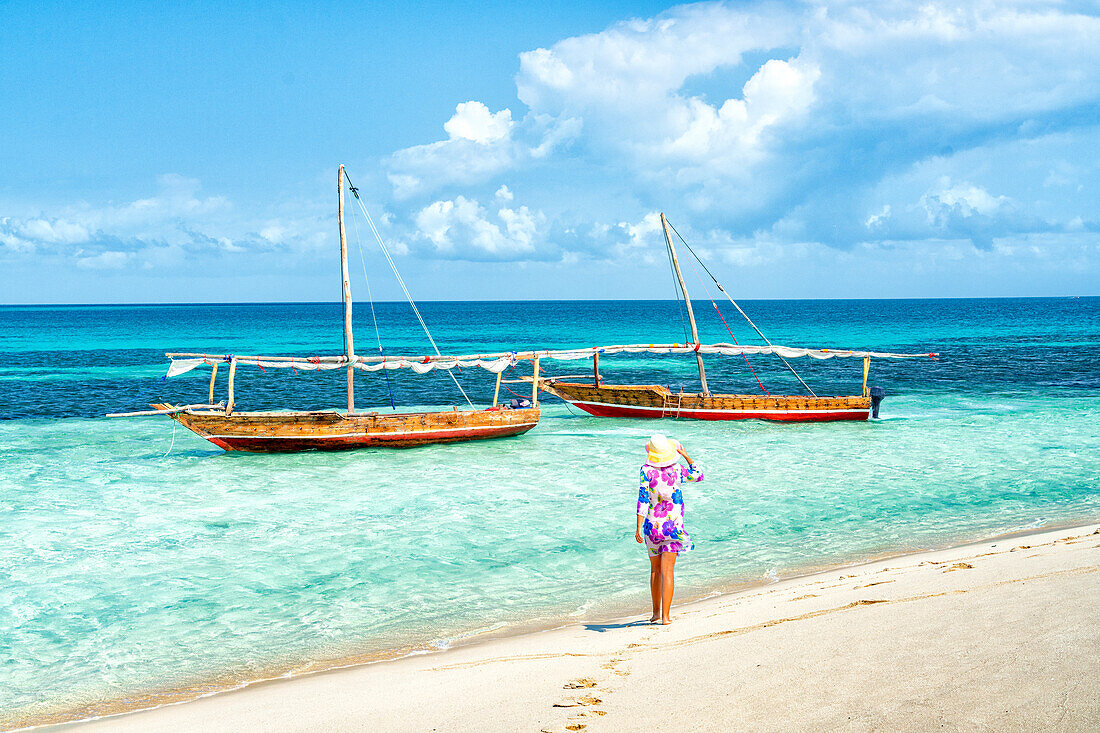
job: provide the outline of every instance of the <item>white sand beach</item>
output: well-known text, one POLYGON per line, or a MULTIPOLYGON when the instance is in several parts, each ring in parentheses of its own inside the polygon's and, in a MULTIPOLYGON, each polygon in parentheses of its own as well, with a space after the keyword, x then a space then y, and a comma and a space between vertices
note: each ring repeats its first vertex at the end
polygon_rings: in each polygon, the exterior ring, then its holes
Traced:
POLYGON ((422 731, 863 730, 1098 730, 1100 720, 1100 525, 1010 537, 839 569, 674 607, 674 624, 665 628, 639 622, 649 614, 602 624, 579 625, 463 646, 448 651, 264 683, 199 700, 62 727, 92 731, 329 731, 352 730, 422 731))

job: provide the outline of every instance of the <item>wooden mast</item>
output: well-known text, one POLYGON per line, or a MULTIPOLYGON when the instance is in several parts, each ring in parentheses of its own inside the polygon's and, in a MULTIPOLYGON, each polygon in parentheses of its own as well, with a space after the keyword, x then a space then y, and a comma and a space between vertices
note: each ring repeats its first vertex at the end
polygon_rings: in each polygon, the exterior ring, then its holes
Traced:
POLYGON ((226 416, 231 415, 233 410, 235 398, 234 387, 235 375, 237 363, 236 357, 230 358, 230 364, 228 378, 227 401, 225 412, 226 416))
POLYGON ((532 407, 538 407, 539 376, 540 366, 539 356, 535 356, 533 360, 532 396, 531 403, 532 407))
POLYGON ((212 371, 209 384, 209 389, 208 404, 214 404, 214 397, 215 381, 218 369, 218 362, 213 362, 212 371))
MULTIPOLYGON (((686 288, 678 262, 676 252, 671 240, 669 226, 664 214, 660 213, 661 221, 677 279, 683 293, 690 325, 693 342, 697 345, 700 343, 690 297, 686 288)), ((696 355, 703 396, 711 395, 707 384, 703 361, 700 353, 696 350, 696 355)))
POLYGON ((348 414, 354 414, 354 389, 353 382, 354 368, 353 364, 354 354, 352 323, 352 304, 345 229, 344 220, 344 166, 340 164, 338 172, 338 195, 339 199, 338 212, 342 282, 342 296, 344 308, 344 322, 345 354, 348 360, 347 373, 347 406, 348 414))

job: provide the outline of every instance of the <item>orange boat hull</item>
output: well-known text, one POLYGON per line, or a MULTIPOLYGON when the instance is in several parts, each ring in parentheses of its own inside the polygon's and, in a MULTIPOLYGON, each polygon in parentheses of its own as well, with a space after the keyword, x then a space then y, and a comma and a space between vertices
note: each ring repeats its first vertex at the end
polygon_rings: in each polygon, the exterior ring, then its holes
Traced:
MULTIPOLYGON (((515 410, 499 409, 386 414, 369 413, 348 415, 337 411, 289 412, 245 412, 226 415, 222 412, 209 410, 189 410, 168 416, 225 450, 257 452, 293 452, 313 450, 344 450, 377 447, 411 447, 430 444, 499 438, 522 434, 535 427, 540 417, 540 409, 515 410)), ((158 409, 169 409, 168 405, 153 405, 158 409)))

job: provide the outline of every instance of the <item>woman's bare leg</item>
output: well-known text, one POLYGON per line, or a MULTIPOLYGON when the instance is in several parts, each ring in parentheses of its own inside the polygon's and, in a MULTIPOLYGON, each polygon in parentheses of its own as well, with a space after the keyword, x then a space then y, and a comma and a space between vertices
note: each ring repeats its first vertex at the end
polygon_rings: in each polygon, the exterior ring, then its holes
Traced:
POLYGON ((661 624, 670 624, 670 609, 674 591, 674 568, 678 553, 670 552, 664 552, 659 555, 660 561, 661 599, 662 603, 661 624))
POLYGON ((649 557, 651 563, 650 580, 650 584, 652 600, 652 613, 650 621, 655 622, 660 619, 661 597, 661 577, 660 555, 649 557))

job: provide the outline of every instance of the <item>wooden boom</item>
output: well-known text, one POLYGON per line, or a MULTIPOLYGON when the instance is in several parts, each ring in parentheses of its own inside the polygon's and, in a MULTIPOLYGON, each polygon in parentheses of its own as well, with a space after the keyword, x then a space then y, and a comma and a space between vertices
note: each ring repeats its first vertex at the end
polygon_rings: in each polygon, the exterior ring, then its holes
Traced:
MULTIPOLYGON (((775 345, 744 345, 721 343, 691 345, 678 343, 632 344, 566 349, 488 352, 466 355, 424 355, 354 356, 354 363, 361 364, 395 363, 400 361, 422 363, 485 360, 508 358, 518 361, 532 361, 536 359, 572 359, 588 358, 596 354, 643 353, 690 354, 696 352, 707 354, 761 355, 778 354, 791 358, 806 356, 820 359, 841 358, 879 358, 896 359, 935 358, 939 356, 939 352, 909 353, 876 352, 861 350, 791 347, 775 345)), ((265 366, 305 366, 323 364, 335 367, 349 363, 346 356, 289 356, 233 355, 192 352, 169 352, 164 355, 171 359, 202 359, 211 363, 225 361, 231 356, 245 365, 260 362, 265 366)))

